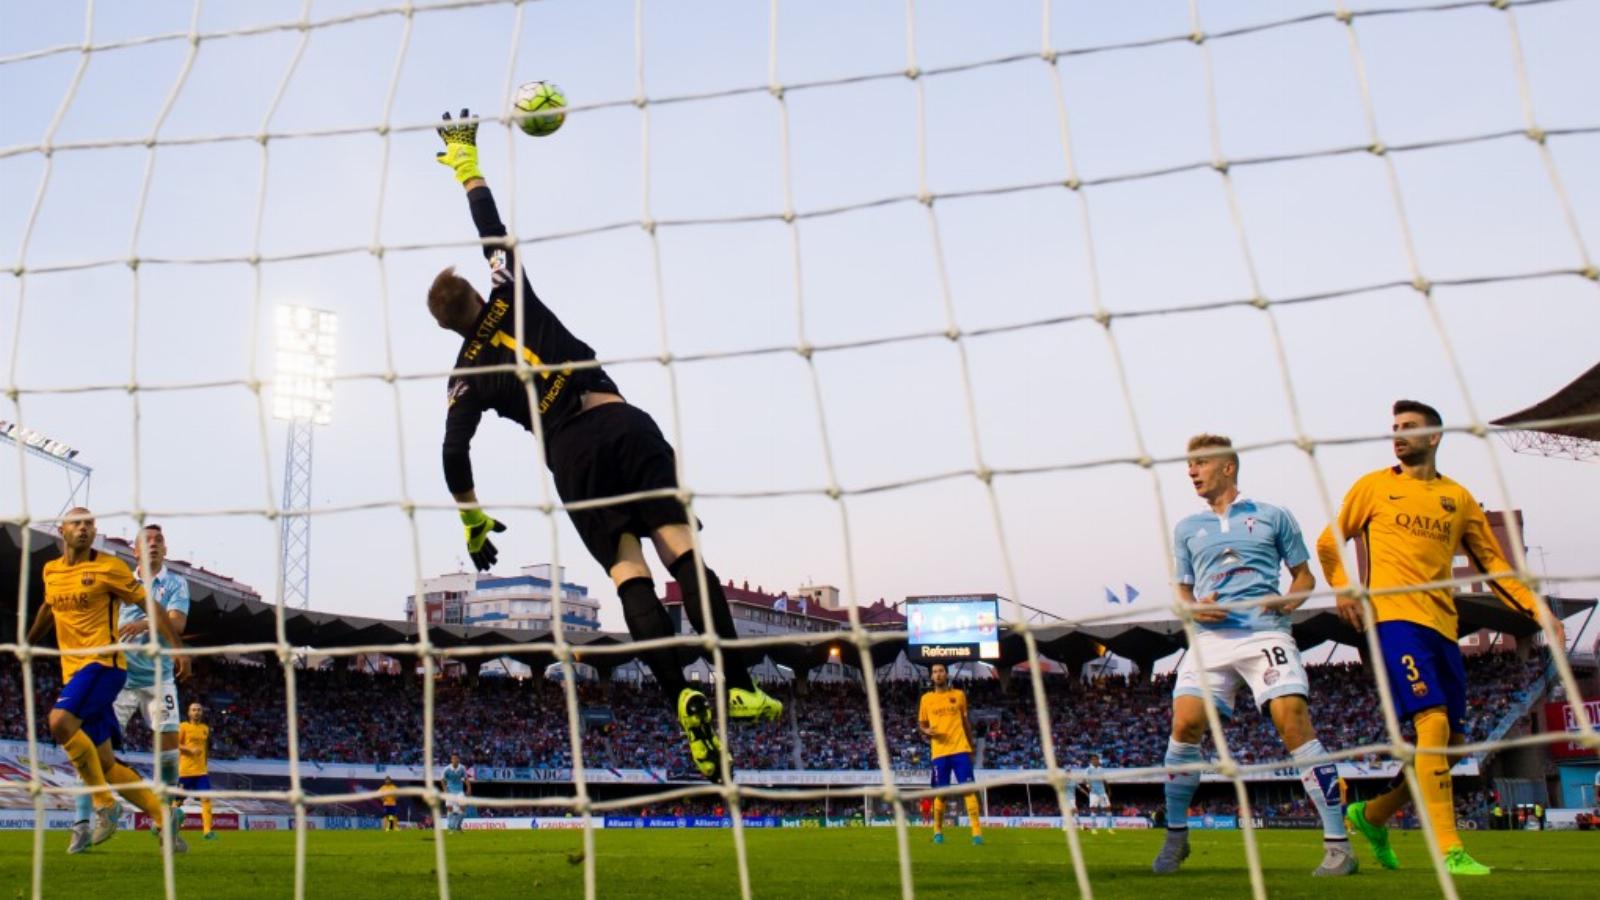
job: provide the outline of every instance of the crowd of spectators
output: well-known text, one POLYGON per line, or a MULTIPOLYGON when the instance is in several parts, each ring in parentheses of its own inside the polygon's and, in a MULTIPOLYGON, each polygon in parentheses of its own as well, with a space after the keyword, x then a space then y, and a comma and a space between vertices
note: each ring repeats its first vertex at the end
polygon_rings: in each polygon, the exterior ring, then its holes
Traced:
MULTIPOLYGON (((435 751, 441 763, 454 751, 474 766, 556 769, 571 767, 573 757, 562 684, 541 679, 483 678, 440 678, 434 681, 435 751)), ((420 764, 423 751, 423 683, 420 677, 327 668, 295 671, 300 758, 306 762, 420 764)), ((1095 752, 1105 767, 1156 766, 1165 752, 1172 682, 1170 675, 1147 679, 1070 680, 1054 675, 1047 680, 1048 716, 1058 761, 1064 767, 1082 767, 1095 752)), ((881 763, 864 693, 856 683, 812 683, 798 694, 787 685, 768 685, 787 703, 790 713, 778 722, 729 723, 736 766, 745 769, 875 770, 881 763)), ((203 658, 181 692, 185 702, 198 698, 207 708, 212 727, 212 759, 287 757, 283 670, 273 664, 203 658)), ((680 770, 687 764, 681 732, 654 684, 580 684, 583 758, 591 766, 680 770)), ((1029 683, 1021 679, 1009 693, 995 679, 965 683, 982 765, 992 768, 1039 768, 1045 762, 1029 683)), ((1371 677, 1357 663, 1311 666, 1313 720, 1325 746, 1337 750, 1386 740, 1371 677)), ((1494 653, 1468 659, 1470 740, 1483 740, 1538 676, 1544 661, 1494 653)), ((898 769, 926 766, 927 744, 915 727, 918 702, 926 684, 884 681, 878 691, 889 764, 898 769)), ((1225 730, 1231 753, 1242 763, 1266 762, 1287 756, 1269 720, 1245 701, 1225 730)), ((43 714, 60 689, 53 661, 37 661, 34 670, 40 739, 48 740, 43 714)), ((19 664, 10 655, 0 657, 0 696, 20 699, 19 664)), ((22 739, 25 719, 14 713, 0 718, 0 737, 22 739)), ((141 721, 125 737, 132 747, 149 747, 150 734, 141 721)))

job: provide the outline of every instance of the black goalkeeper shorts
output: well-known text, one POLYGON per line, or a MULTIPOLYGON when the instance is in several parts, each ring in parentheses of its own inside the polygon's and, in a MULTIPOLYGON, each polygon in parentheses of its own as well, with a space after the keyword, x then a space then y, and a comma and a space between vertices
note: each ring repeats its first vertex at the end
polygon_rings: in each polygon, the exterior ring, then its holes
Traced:
MULTIPOLYGON (((567 504, 658 489, 677 489, 675 452, 649 414, 625 402, 598 405, 568 421, 548 441, 547 458, 559 496, 567 504)), ((620 504, 569 511, 569 516, 591 556, 609 572, 617 560, 620 539, 627 533, 645 540, 658 527, 689 522, 684 507, 675 497, 661 497, 630 501, 620 504)))

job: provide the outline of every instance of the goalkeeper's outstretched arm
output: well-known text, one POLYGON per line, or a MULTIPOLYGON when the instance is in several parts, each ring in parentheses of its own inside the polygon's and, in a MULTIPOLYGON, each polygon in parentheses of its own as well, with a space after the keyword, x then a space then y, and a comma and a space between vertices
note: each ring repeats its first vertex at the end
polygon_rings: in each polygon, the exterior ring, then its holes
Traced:
MULTIPOLYGON (((436 154, 436 159, 451 169, 466 192, 473 220, 483 244, 483 252, 490 265, 492 281, 495 288, 513 283, 514 273, 523 273, 514 240, 508 240, 508 232, 498 213, 497 205, 478 165, 476 141, 477 123, 473 121, 469 109, 463 108, 460 112, 461 119, 452 119, 450 113, 444 112, 438 132, 447 149, 436 154)), ((521 287, 524 297, 535 297, 531 285, 523 274, 521 287)))

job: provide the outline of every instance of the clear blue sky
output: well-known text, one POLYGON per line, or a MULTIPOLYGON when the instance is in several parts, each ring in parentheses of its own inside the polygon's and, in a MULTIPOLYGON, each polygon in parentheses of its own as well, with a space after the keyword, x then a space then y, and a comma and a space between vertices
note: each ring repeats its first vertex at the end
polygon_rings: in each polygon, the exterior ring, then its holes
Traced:
MULTIPOLYGON (((451 365, 457 341, 432 325, 421 304, 431 274, 451 263, 482 280, 478 253, 461 247, 263 264, 257 315, 249 265, 144 265, 135 276, 124 266, 29 276, 14 359, 20 280, 0 276, 0 378, 27 389, 247 379, 253 348, 269 376, 272 305, 303 302, 341 314, 340 373, 436 373, 451 365)), ((248 256, 252 246, 262 149, 241 141, 158 148, 139 241, 132 234, 148 150, 59 151, 25 261, 17 255, 46 160, 37 152, 0 157, 0 270, 110 258, 248 256)), ((140 394, 135 470, 133 403, 125 392, 23 395, 26 424, 83 450, 98 508, 161 510, 260 508, 279 493, 283 427, 271 422, 265 467, 253 395, 235 387, 140 394)), ((1162 511, 1146 471, 1123 465, 997 481, 1020 600, 1068 616, 1104 612, 1102 585, 1137 585, 1152 616, 1164 596, 1169 526, 1198 505, 1178 465, 1161 466, 1162 511)), ((458 185, 432 159, 438 138, 424 130, 393 135, 386 179, 377 133, 271 141, 261 253, 469 240, 474 235, 458 185)), ((610 367, 626 394, 680 437, 689 483, 703 493, 822 488, 826 479, 814 401, 803 361, 781 354, 677 365, 678 422, 665 369, 655 362, 610 367)), ((1101 328, 1082 321, 968 340, 983 456, 991 467, 1047 466, 1131 455, 1135 447, 1101 328)), ((1250 247, 1266 296, 1277 298, 1410 278, 1381 161, 1359 154, 1233 170, 1250 247)), ((1277 310, 1305 428, 1317 438, 1383 433, 1395 397, 1427 399, 1458 424, 1468 411, 1419 296, 1392 290, 1277 310)), ((1401 155, 1396 162, 1423 272, 1434 280, 1580 266, 1535 146, 1509 139, 1401 155)), ((1191 433, 1215 430, 1248 444, 1294 434, 1264 315, 1237 309, 1116 322, 1139 422, 1152 453, 1176 456, 1191 433)), ((973 466, 969 424, 954 345, 929 339, 818 355, 816 362, 841 484, 852 489, 973 466)), ((1393 144, 1522 128, 1505 15, 1485 8, 1357 20, 1383 139, 1393 144)), ((1250 295, 1219 175, 1203 170, 1090 189, 1102 302, 1113 311, 1197 304, 1250 295)), ((1053 189, 936 204, 957 322, 970 329, 1091 311, 1077 198, 1053 189)), ((1239 158, 1367 143, 1344 26, 1325 19, 1213 43, 1223 153, 1239 158)), ((801 222, 806 339, 821 344, 946 327, 925 210, 907 203, 801 222)), ((1446 333, 1461 356, 1476 409, 1487 419, 1540 400, 1596 361, 1600 288, 1573 277, 1437 290, 1446 333)), ((1076 159, 1084 179, 1209 160, 1202 50, 1175 43, 1062 60, 1076 159)), ((800 333, 787 226, 773 222, 661 230, 666 340, 677 354, 797 344, 800 333)), ((624 106, 575 114, 553 138, 482 134, 484 172, 526 238, 639 219, 643 201, 641 113, 624 106)), ((940 193, 1063 179, 1066 171, 1048 68, 1036 59, 926 80, 928 184, 940 193)), ((1008 589, 982 485, 969 478, 848 499, 856 595, 862 598, 1008 589)), ((655 107, 650 114, 651 209, 660 220, 777 212, 783 207, 777 102, 760 94, 655 107)), ((917 191, 915 87, 896 79, 789 93, 794 201, 802 211, 917 191)), ((317 433, 315 503, 448 502, 439 468, 444 379, 400 382, 340 381, 333 424, 317 433)), ((529 269, 541 296, 606 359, 663 352, 648 237, 630 229, 531 245, 529 269)), ((453 512, 420 514, 417 561, 404 515, 392 508, 319 517, 313 528, 316 607, 393 617, 418 575, 454 570, 465 554, 453 512)), ((850 587, 837 504, 808 497, 702 501, 708 562, 724 576, 788 590, 808 580, 850 587)), ((1551 574, 1596 574, 1600 467, 1512 456, 1498 442, 1449 436, 1440 465, 1495 509, 1504 505, 1489 463, 1498 460, 1551 574)), ((416 124, 463 105, 490 112, 503 106, 515 12, 510 5, 417 14, 395 90, 393 121, 416 124)), ((658 97, 767 83, 767 3, 645 3, 645 91, 658 97)), ((510 82, 551 78, 579 105, 634 96, 633 4, 550 0, 526 4, 510 82)), ((314 31, 270 129, 296 131, 378 123, 404 33, 403 18, 390 16, 314 31)), ((301 38, 287 31, 203 42, 162 136, 255 133, 301 38)), ((785 83, 898 70, 907 64, 901 2, 781 3, 777 70, 785 83)), ((1570 0, 1517 9, 1538 121, 1547 128, 1600 125, 1599 2, 1570 0)), ((189 50, 179 41, 96 53, 55 138, 59 142, 147 136, 189 50)), ((1039 4, 922 2, 916 5, 918 62, 925 68, 1039 50, 1039 4)), ((243 515, 168 521, 172 552, 270 591, 276 566, 272 524, 243 515)), ((0 67, 0 148, 39 143, 79 63, 74 52, 0 67)), ((1077 47, 1188 32, 1185 3, 1057 4, 1052 42, 1077 47)), ((491 419, 475 443, 480 495, 490 507, 543 497, 529 435, 491 419)), ((1328 519, 1303 453, 1276 449, 1246 456, 1243 489, 1291 508, 1313 535, 1328 519)), ((0 3, 0 57, 83 40, 81 6, 0 3)), ((1550 141, 1591 253, 1600 241, 1600 136, 1550 141)), ((190 3, 98 4, 95 42, 188 29, 190 3)), ((551 559, 551 530, 536 512, 508 512, 501 570, 551 559)), ((1316 458, 1336 499, 1356 476, 1392 461, 1382 442, 1319 449, 1316 458)), ((1330 8, 1314 3, 1201 3, 1201 22, 1211 31, 1330 8)), ((202 32, 298 18, 300 3, 205 4, 202 32)), ((604 624, 622 627, 613 592, 563 519, 557 529, 563 561, 604 600, 604 624)), ((53 515, 60 504, 60 475, 29 464, 30 514, 53 515)), ((0 465, 0 517, 21 515, 18 468, 0 465)), ((318 2, 314 20, 372 7, 369 2, 318 2)), ((103 531, 128 534, 131 522, 107 516, 103 531)))

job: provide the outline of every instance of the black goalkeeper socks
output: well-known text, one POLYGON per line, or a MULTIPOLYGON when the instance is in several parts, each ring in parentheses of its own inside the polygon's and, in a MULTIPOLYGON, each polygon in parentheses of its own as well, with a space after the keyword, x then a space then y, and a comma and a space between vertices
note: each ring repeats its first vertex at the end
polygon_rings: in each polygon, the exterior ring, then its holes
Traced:
MULTIPOLYGON (((629 579, 617 588, 630 636, 636 640, 647 640, 673 636, 676 632, 670 617, 656 595, 652 580, 646 577, 629 579)), ((641 653, 640 657, 650 669, 661 688, 669 707, 675 711, 680 692, 687 686, 677 648, 663 647, 641 653)))
MULTIPOLYGON (((695 554, 691 551, 682 555, 667 568, 681 587, 685 612, 696 631, 703 635, 707 633, 697 575, 695 554)), ((705 579, 712 620, 717 637, 735 640, 738 636, 726 595, 716 575, 708 566, 705 570, 705 579)), ((730 687, 751 691, 756 690, 749 668, 759 662, 762 654, 740 648, 724 648, 725 676, 730 687)))

